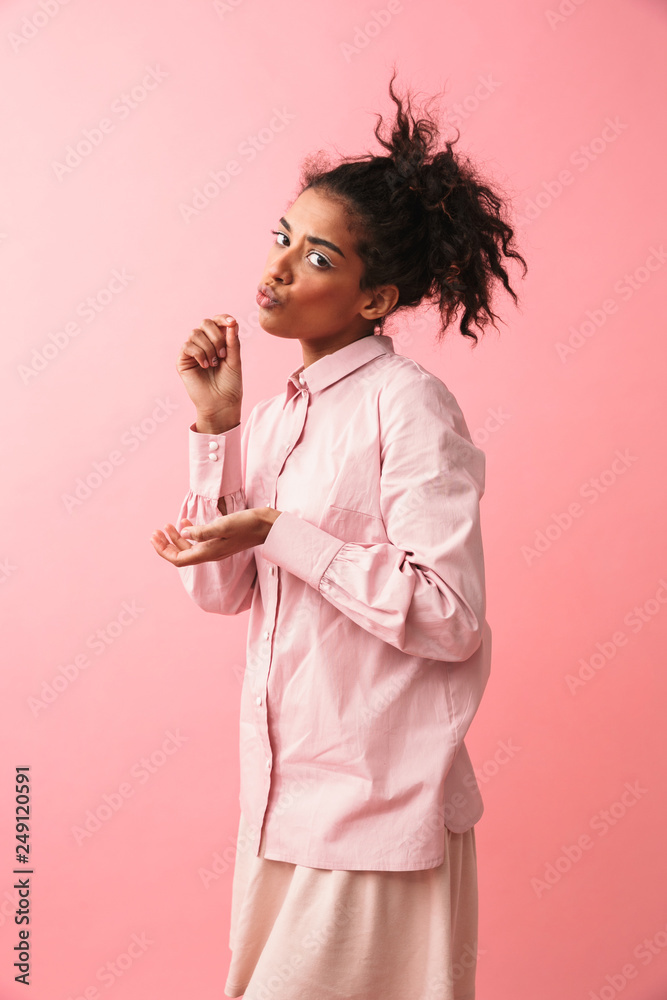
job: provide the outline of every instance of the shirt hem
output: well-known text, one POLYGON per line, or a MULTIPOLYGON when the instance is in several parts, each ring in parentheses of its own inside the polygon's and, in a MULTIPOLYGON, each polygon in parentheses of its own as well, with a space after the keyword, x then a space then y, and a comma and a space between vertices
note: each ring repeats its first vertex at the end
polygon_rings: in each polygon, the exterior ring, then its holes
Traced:
POLYGON ((408 871, 429 870, 440 866, 445 860, 444 852, 434 859, 428 859, 413 865, 399 867, 364 865, 357 867, 346 865, 335 866, 330 863, 318 863, 318 859, 308 864, 303 863, 289 856, 265 849, 262 857, 266 860, 276 860, 303 867, 321 869, 331 871, 408 871))

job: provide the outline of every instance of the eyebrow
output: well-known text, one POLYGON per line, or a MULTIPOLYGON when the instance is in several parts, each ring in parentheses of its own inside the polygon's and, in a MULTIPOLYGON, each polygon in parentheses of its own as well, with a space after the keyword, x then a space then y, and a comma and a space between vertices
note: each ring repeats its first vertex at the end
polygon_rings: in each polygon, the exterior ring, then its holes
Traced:
MULTIPOLYGON (((338 253, 341 257, 345 258, 344 254, 340 248, 331 242, 321 238, 318 238, 310 235, 305 238, 310 242, 317 245, 322 245, 327 247, 338 253)), ((279 222, 291 233, 291 227, 284 217, 280 217, 279 222)))

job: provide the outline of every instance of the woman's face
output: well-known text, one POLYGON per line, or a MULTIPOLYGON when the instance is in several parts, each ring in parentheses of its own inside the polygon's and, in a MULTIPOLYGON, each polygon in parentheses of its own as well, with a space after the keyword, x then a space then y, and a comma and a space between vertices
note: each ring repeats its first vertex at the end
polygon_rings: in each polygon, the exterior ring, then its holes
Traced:
POLYGON ((259 321, 263 330, 273 336, 300 340, 310 353, 327 353, 373 332, 373 322, 390 310, 398 297, 397 286, 385 286, 381 289, 360 290, 359 285, 364 263, 354 250, 355 235, 349 230, 347 218, 339 201, 310 188, 302 192, 276 226, 274 238, 260 282, 278 302, 274 306, 258 291, 257 301, 260 306, 259 321))

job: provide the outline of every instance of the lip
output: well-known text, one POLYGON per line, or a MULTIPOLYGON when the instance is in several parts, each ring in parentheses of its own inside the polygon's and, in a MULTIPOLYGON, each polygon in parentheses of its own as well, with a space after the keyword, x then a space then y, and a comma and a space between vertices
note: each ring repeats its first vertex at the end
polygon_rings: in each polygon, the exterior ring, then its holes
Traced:
POLYGON ((261 282, 258 287, 258 291, 256 299, 259 306, 266 308, 270 308, 276 305, 280 304, 280 300, 276 297, 270 288, 261 282))

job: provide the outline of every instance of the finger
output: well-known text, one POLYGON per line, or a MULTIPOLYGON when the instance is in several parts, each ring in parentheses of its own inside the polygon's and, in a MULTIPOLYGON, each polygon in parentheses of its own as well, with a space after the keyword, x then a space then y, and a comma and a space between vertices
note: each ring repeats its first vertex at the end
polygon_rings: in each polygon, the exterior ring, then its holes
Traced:
POLYGON ((186 526, 182 529, 181 534, 183 538, 188 539, 193 542, 200 540, 199 532, 201 526, 186 526))
MULTIPOLYGON (((217 365, 219 361, 216 344, 214 340, 214 336, 208 330, 204 330, 205 320, 201 327, 193 329, 187 345, 192 347, 192 351, 197 359, 204 368, 217 365)), ((220 338, 220 334, 218 330, 218 342, 220 338)))
POLYGON ((165 532, 177 549, 181 551, 190 549, 192 546, 190 542, 185 539, 174 525, 170 523, 166 523, 164 530, 165 532))
POLYGON ((227 533, 225 523, 228 517, 224 515, 207 524, 203 525, 190 525, 183 528, 181 534, 182 538, 193 541, 218 540, 225 537, 227 533))
POLYGON ((222 344, 218 352, 221 358, 228 354, 227 345, 227 327, 235 329, 238 335, 238 324, 234 318, 230 315, 224 314, 219 314, 213 317, 215 323, 222 328, 221 332, 222 340, 222 344))
POLYGON ((151 537, 151 541, 158 554, 171 564, 178 567, 199 563, 221 557, 216 549, 221 545, 220 540, 205 543, 206 548, 202 545, 189 545, 185 548, 180 548, 172 542, 168 542, 163 532, 155 531, 151 537), (213 545, 213 549, 208 547, 213 545))
POLYGON ((162 552, 167 543, 164 534, 160 531, 156 530, 151 534, 150 539, 153 546, 160 555, 162 552))
POLYGON ((226 331, 226 356, 228 365, 237 371, 241 373, 241 358, 240 341, 238 331, 238 325, 235 321, 233 325, 229 326, 226 331))
POLYGON ((154 548, 159 555, 171 563, 175 563, 175 558, 179 553, 173 544, 169 543, 163 532, 156 530, 151 536, 150 540, 154 548))
POLYGON ((175 543, 168 541, 163 531, 156 530, 151 537, 151 541, 158 554, 177 567, 193 565, 209 561, 219 561, 240 551, 230 539, 218 537, 182 548, 177 547, 175 543))
POLYGON ((162 529, 157 529, 152 533, 151 538, 159 542, 163 546, 170 544, 170 540, 162 529))
POLYGON ((181 535, 181 538, 188 538, 192 541, 196 540, 189 535, 189 530, 194 527, 193 522, 187 518, 182 518, 180 521, 179 531, 181 535), (186 531, 185 536, 182 532, 186 531))
POLYGON ((205 332, 213 344, 216 355, 216 361, 221 358, 225 357, 227 352, 226 345, 226 337, 227 317, 218 316, 214 319, 205 318, 200 326, 205 332))
POLYGON ((189 547, 189 550, 175 550, 175 555, 173 561, 175 565, 179 567, 193 565, 209 561, 217 561, 232 553, 225 552, 222 547, 228 544, 219 539, 215 539, 195 545, 189 547))

